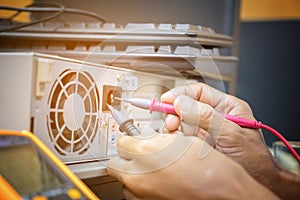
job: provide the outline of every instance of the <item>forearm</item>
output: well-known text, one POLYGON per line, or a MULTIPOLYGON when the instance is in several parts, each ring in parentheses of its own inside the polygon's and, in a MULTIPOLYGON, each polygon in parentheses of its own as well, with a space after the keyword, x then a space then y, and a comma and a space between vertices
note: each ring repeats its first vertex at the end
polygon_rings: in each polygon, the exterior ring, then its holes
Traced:
POLYGON ((279 173, 280 179, 281 180, 279 184, 278 183, 277 191, 274 191, 275 193, 283 199, 288 199, 290 200, 295 199, 299 199, 300 197, 300 176, 298 176, 287 171, 283 170, 282 169, 279 173))
POLYGON ((272 191, 265 187, 261 184, 255 181, 255 183, 251 183, 249 187, 247 187, 247 197, 243 199, 258 199, 271 200, 275 200, 279 199, 279 197, 275 195, 272 191))
POLYGON ((242 188, 240 189, 241 193, 239 194, 240 198, 238 199, 257 199, 272 200, 276 200, 280 198, 273 192, 268 188, 266 187, 261 183, 256 180, 245 171, 244 173, 240 173, 239 175, 240 179, 240 184, 238 185, 242 188))
POLYGON ((267 187, 274 193, 280 197, 282 199, 287 199, 291 200, 296 199, 300 199, 300 176, 297 175, 290 172, 289 172, 281 167, 274 159, 273 161, 273 165, 274 167, 267 170, 268 169, 263 170, 265 171, 263 178, 260 178, 259 181, 260 182, 267 187), (264 180, 265 177, 268 180, 264 180))

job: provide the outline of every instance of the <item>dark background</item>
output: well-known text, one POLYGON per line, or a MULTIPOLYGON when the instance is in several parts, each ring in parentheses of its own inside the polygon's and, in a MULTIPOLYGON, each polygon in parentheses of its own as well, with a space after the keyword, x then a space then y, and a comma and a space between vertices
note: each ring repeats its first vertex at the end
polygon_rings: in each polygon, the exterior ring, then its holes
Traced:
MULTIPOLYGON (((276 129, 289 140, 296 140, 300 141, 300 132, 299 128, 300 122, 300 110, 299 106, 300 100, 300 63, 300 21, 275 21, 271 22, 245 22, 241 24, 240 57, 238 68, 237 96, 247 101, 253 109, 256 119, 260 120, 276 129)), ((273 141, 279 139, 264 130, 264 134, 267 144, 270 145, 273 141)))

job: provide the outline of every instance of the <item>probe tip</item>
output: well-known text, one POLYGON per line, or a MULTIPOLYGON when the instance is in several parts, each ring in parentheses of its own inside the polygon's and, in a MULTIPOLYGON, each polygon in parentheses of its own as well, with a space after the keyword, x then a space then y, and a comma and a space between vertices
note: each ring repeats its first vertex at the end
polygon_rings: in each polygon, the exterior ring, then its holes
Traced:
POLYGON ((107 103, 108 104, 106 104, 110 111, 113 111, 113 107, 107 103))
POLYGON ((130 103, 130 100, 128 99, 118 97, 114 97, 114 99, 126 102, 130 103))

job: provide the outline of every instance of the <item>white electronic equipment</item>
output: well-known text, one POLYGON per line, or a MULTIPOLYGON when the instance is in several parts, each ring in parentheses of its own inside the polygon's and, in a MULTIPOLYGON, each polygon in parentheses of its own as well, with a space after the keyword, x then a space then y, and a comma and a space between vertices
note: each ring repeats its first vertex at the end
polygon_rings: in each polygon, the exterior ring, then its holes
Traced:
POLYGON ((198 25, 161 23, 157 24, 151 23, 130 23, 123 25, 118 25, 114 23, 79 23, 45 22, 13 31, 0 33, 0 51, 4 52, 17 51, 30 51, 61 56, 78 60, 83 60, 89 62, 132 69, 151 73, 156 72, 163 65, 175 69, 173 70, 160 70, 159 73, 169 76, 173 76, 179 73, 188 79, 212 79, 211 85, 219 89, 218 85, 218 81, 225 81, 229 84, 225 91, 233 94, 235 92, 236 82, 237 57, 221 52, 225 48, 230 49, 233 45, 233 38, 227 35, 216 33, 212 28, 198 25))
POLYGON ((118 136, 122 134, 107 107, 107 103, 122 111, 126 115, 134 119, 137 127, 150 126, 160 132, 163 127, 162 113, 154 113, 150 115, 148 111, 132 107, 126 103, 118 101, 114 97, 131 98, 129 97, 158 98, 165 91, 177 85, 188 84, 187 80, 179 76, 164 76, 97 64, 87 63, 57 56, 34 53, 0 53, 0 78, 1 82, 0 87, 1 98, 0 109, 0 129, 30 130, 38 137, 65 163, 81 178, 88 178, 105 175, 105 161, 110 157, 116 155, 115 143, 118 136))

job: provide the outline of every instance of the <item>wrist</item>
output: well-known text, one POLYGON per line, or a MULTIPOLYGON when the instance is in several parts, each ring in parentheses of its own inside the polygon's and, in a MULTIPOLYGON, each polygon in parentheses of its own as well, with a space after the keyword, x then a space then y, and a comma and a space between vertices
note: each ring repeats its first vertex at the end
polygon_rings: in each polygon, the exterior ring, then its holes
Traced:
POLYGON ((241 179, 242 181, 241 187, 246 188, 245 192, 243 195, 242 199, 261 199, 270 200, 279 199, 277 195, 268 188, 264 186, 264 185, 257 181, 247 173, 245 174, 247 174, 245 178, 241 179))
POLYGON ((254 179, 266 187, 279 197, 283 199, 299 199, 300 195, 300 176, 287 171, 282 168, 271 155, 268 149, 261 149, 256 155, 257 163, 265 163, 255 168, 248 168, 248 171, 254 179))
POLYGON ((280 199, 276 194, 272 192, 272 191, 265 187, 261 184, 259 182, 255 181, 256 183, 249 187, 247 195, 248 200, 249 199, 258 199, 271 200, 280 199))
POLYGON ((275 193, 283 199, 299 199, 300 195, 300 176, 297 175, 287 171, 283 169, 281 169, 279 173, 280 179, 280 183, 278 184, 277 191, 274 191, 275 193))

